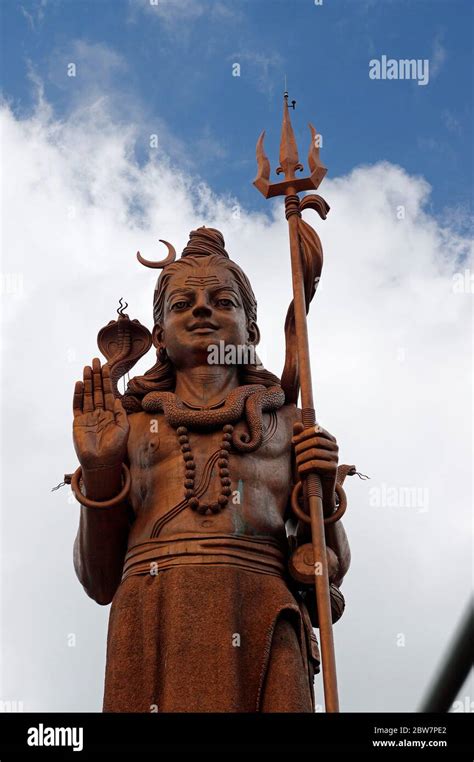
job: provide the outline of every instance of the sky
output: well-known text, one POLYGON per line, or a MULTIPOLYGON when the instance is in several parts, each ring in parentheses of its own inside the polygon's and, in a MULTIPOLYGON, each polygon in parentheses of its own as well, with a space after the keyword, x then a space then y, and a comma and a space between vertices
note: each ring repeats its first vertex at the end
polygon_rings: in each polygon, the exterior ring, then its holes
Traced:
MULTIPOLYGON (((160 237, 182 250, 192 229, 203 224, 221 229, 229 252, 248 274, 257 294, 262 341, 258 354, 268 369, 280 373, 284 359, 283 324, 290 293, 286 222, 280 201, 265 201, 253 187, 256 137, 266 128, 266 147, 273 169, 277 166, 284 75, 297 106, 292 116, 302 162, 306 161, 311 120, 322 137, 321 157, 329 172, 319 190, 332 208, 326 221, 304 213, 322 238, 326 262, 309 321, 315 391, 319 421, 339 439, 341 463, 355 463, 370 481, 346 480, 349 506, 344 522, 352 550, 353 564, 343 584, 347 612, 334 628, 342 709, 348 711, 415 711, 446 649, 469 596, 472 574, 472 269, 469 238, 472 189, 472 61, 469 33, 473 4, 459 0, 280 1, 260 0, 162 2, 57 0, 1 4, 2 278, 2 597, 0 701, 19 702, 25 711, 101 711, 108 609, 88 599, 73 573, 72 550, 79 511, 67 488, 49 491, 77 466, 71 438, 71 397, 75 380, 96 353, 96 332, 114 317, 119 297, 126 297, 129 315, 150 327, 154 276, 135 263, 137 248, 148 258, 161 257, 160 237), (429 81, 369 78, 369 61, 383 58, 429 60, 429 81)), ((472 710, 473 682, 464 685, 454 711, 472 710)), ((154 362, 148 355, 133 371, 142 372, 154 362)), ((321 704, 321 681, 316 680, 316 699, 321 704)))
POLYGON ((269 148, 276 159, 282 94, 286 75, 290 97, 297 101, 295 125, 302 155, 306 155, 309 143, 308 121, 312 120, 323 138, 324 158, 331 177, 346 173, 356 164, 369 164, 382 159, 403 166, 409 173, 422 175, 434 188, 428 203, 434 215, 444 218, 456 214, 465 225, 471 196, 472 74, 472 2, 465 0, 324 0, 321 6, 309 0, 209 0, 107 0, 4 0, 2 7, 2 74, 4 95, 19 114, 28 113, 34 102, 33 77, 42 78, 45 96, 60 117, 66 116, 84 96, 111 99, 117 120, 126 127, 132 117, 141 123, 135 151, 140 162, 147 158, 150 134, 157 134, 160 146, 176 165, 206 179, 217 192, 236 196, 240 203, 264 210, 265 204, 252 187, 255 139, 266 128, 269 148), (382 57, 431 61, 428 85, 398 80, 371 80, 368 76, 368 61, 382 57), (67 77, 67 63, 76 63, 76 77, 67 77), (240 76, 233 76, 235 63, 240 64, 240 76))

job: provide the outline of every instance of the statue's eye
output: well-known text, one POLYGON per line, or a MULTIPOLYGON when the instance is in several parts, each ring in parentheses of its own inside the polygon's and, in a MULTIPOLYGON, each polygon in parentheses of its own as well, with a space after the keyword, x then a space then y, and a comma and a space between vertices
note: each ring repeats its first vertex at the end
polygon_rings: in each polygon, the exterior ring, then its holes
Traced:
POLYGON ((176 302, 171 306, 172 311, 176 309, 179 310, 185 309, 188 305, 189 307, 189 302, 185 300, 181 300, 176 302))
POLYGON ((233 306, 233 303, 231 299, 226 298, 222 298, 217 300, 217 304, 220 306, 224 307, 228 307, 233 306))

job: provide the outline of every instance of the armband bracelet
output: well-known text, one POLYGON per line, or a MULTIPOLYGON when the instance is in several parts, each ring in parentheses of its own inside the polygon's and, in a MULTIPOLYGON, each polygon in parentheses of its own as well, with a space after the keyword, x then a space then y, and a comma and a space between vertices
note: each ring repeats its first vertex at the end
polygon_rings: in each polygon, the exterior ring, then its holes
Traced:
POLYGON ((124 501, 129 492, 131 484, 131 478, 130 471, 124 462, 122 464, 122 470, 124 478, 124 484, 119 494, 110 499, 102 501, 95 501, 88 498, 81 492, 79 484, 82 476, 82 468, 80 465, 72 476, 71 479, 71 488, 78 502, 87 507, 94 508, 107 508, 115 506, 124 501))
MULTIPOLYGON (((335 491, 338 497, 339 503, 334 513, 329 516, 324 518, 324 525, 332 524, 341 519, 345 512, 347 507, 347 498, 344 490, 341 484, 336 482, 335 491)), ((303 482, 299 481, 294 487, 291 496, 291 506, 293 511, 299 519, 306 523, 311 523, 311 519, 309 515, 303 511, 299 504, 299 498, 302 496, 303 482)))

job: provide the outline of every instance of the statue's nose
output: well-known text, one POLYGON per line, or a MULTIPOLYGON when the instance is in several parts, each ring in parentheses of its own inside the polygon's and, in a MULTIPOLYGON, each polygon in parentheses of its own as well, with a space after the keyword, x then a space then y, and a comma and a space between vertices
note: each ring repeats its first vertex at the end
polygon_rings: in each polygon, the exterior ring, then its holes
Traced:
POLYGON ((207 317, 212 314, 212 310, 211 306, 204 295, 201 295, 196 301, 193 308, 192 312, 193 316, 200 317, 206 316, 207 317))

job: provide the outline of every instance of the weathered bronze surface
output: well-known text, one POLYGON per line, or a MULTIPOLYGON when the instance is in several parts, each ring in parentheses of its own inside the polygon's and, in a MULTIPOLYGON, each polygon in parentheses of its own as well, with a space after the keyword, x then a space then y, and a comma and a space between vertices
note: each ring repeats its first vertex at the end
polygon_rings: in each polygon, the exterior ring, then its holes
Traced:
MULTIPOLYGON (((300 200, 297 192, 317 188, 326 174, 326 169, 320 162, 315 128, 310 124, 311 140, 308 161, 311 175, 298 180, 295 173, 302 170, 289 114, 288 93, 285 91, 280 150, 280 164, 276 174, 284 173, 285 181, 273 184, 269 183, 270 165, 263 148, 263 132, 257 144, 258 173, 254 185, 267 198, 280 195, 285 196, 285 214, 288 222, 293 294, 285 325, 286 343, 286 359, 282 382, 287 400, 296 402, 301 388, 301 424, 296 424, 294 441, 297 466, 304 440, 319 432, 314 405, 307 323, 306 317, 321 274, 323 259, 321 242, 313 229, 301 219, 301 212, 307 208, 314 209, 324 220, 330 207, 321 196, 310 194, 300 200)), ((299 472, 301 482, 294 486, 292 497, 292 507, 298 518, 311 527, 311 544, 314 563, 314 580, 321 644, 325 706, 327 712, 339 712, 339 707, 334 644, 332 626, 333 621, 328 556, 326 549, 326 528, 329 523, 335 525, 345 511, 345 503, 339 505, 338 511, 334 511, 334 504, 323 491, 323 483, 319 470, 319 463, 310 460, 299 472), (301 511, 298 506, 298 498, 303 496, 306 512, 301 511)), ((295 100, 291 105, 295 109, 295 100)))
MULTIPOLYGON (((104 366, 96 357, 75 386, 73 436, 80 467, 71 483, 82 506, 74 551, 75 571, 87 594, 103 606, 111 602, 103 711, 124 712, 230 711, 239 712, 314 712, 313 678, 321 659, 309 616, 320 629, 323 613, 314 593, 315 560, 320 558, 310 532, 307 486, 312 476, 321 484, 324 560, 330 620, 337 621, 345 604, 339 589, 350 562, 349 546, 339 517, 346 508, 342 480, 354 467, 339 467, 336 438, 310 420, 311 399, 297 408, 299 383, 307 398, 308 369, 295 349, 301 306, 296 299, 290 308, 286 324, 287 352, 282 381, 261 366, 252 353, 259 341, 256 300, 246 275, 228 256, 221 232, 203 227, 193 232, 179 260, 169 243, 167 259, 155 264, 137 255, 143 265, 162 268, 154 293, 152 333, 122 312, 99 332, 98 343, 108 362, 104 366), (122 396, 117 383, 149 348, 151 340, 157 352, 156 364, 144 375, 133 378, 122 396), (209 364, 210 346, 245 348, 246 361, 209 364)), ((325 213, 329 207, 318 196, 299 202, 292 176, 295 160, 286 105, 280 162, 286 178, 287 216, 294 219, 295 253, 303 259, 302 290, 310 266, 309 302, 314 294, 314 280, 322 265, 322 250, 315 232, 299 218, 306 205, 325 213)), ((310 167, 316 180, 322 175, 317 157, 311 153, 310 167)), ((260 176, 265 189, 265 162, 260 141, 260 176)))

